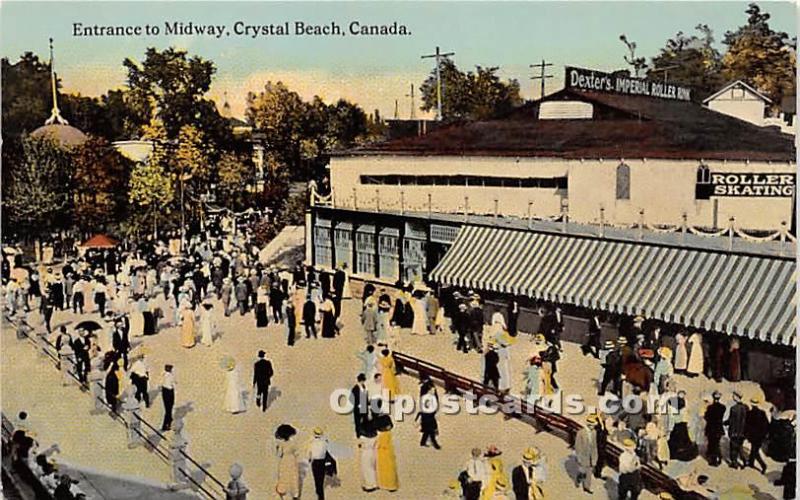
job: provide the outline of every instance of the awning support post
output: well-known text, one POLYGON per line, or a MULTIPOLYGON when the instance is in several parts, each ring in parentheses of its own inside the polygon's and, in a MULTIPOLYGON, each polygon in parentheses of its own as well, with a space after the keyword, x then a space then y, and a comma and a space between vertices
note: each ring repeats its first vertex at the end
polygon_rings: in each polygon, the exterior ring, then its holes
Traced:
POLYGON ((532 221, 532 208, 533 202, 529 201, 528 202, 527 214, 528 224, 528 229, 532 229, 533 224, 532 221))
POLYGON ((685 239, 688 227, 688 216, 687 212, 684 211, 682 214, 681 238, 681 242, 685 244, 685 239))
POLYGON ((404 215, 405 208, 404 191, 405 190, 401 190, 400 193, 400 214, 403 215, 404 215))
POLYGON ((376 189, 375 192, 375 201, 376 211, 379 212, 381 211, 380 203, 379 190, 380 189, 376 189))
POLYGON ((428 218, 430 219, 432 216, 432 194, 430 193, 427 194, 428 202, 428 218))
POLYGON ((605 216, 604 215, 605 209, 601 205, 600 210, 600 228, 599 235, 600 237, 604 237, 605 216))
POLYGON ((353 206, 354 210, 358 210, 357 195, 357 191, 355 187, 352 188, 353 194, 353 206))
POLYGON ((468 221, 469 205, 469 197, 465 195, 464 200, 464 221, 466 222, 468 221))
POLYGON ((643 238, 644 226, 644 213, 645 213, 644 209, 640 209, 639 214, 638 235, 640 242, 643 238))
POLYGON ((735 221, 735 217, 731 216, 729 220, 729 224, 728 237, 729 243, 728 247, 729 251, 732 251, 733 247, 734 231, 735 221))

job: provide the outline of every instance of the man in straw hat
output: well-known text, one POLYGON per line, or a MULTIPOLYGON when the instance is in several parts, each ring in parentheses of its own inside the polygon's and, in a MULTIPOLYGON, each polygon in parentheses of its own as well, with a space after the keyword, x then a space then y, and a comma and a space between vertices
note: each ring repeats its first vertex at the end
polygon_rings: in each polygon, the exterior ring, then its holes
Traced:
POLYGON ((471 452, 471 458, 466 464, 464 472, 461 476, 465 500, 478 500, 481 492, 482 486, 487 474, 486 464, 482 456, 482 450, 479 448, 473 448, 471 452))
POLYGON ((542 461, 541 452, 535 447, 527 447, 522 455, 522 463, 512 470, 512 483, 514 493, 517 499, 526 499, 537 500, 543 498, 542 484, 546 478, 546 473, 542 461))
POLYGON ((597 441, 597 436, 595 428, 599 422, 598 414, 591 413, 586 416, 586 424, 576 433, 574 448, 576 460, 578 464, 578 472, 576 478, 576 487, 581 484, 584 491, 592 495, 591 484, 591 480, 594 468, 598 462, 599 455, 597 441))
POLYGON ((755 467, 756 460, 761 467, 762 474, 766 472, 766 464, 763 459, 760 452, 761 447, 769 431, 769 421, 767 415, 759 406, 763 401, 760 395, 756 394, 750 399, 751 405, 746 417, 745 430, 745 436, 751 445, 751 449, 747 464, 750 467, 755 467))
POLYGON ((632 439, 625 439, 623 442, 623 451, 619 457, 619 477, 618 492, 620 500, 626 499, 630 496, 631 500, 636 500, 641 492, 642 486, 640 469, 641 465, 639 458, 636 454, 636 442, 632 439))
POLYGON ((324 434, 324 430, 320 427, 315 427, 312 431, 314 437, 309 444, 308 457, 314 481, 315 491, 319 500, 324 500, 324 481, 328 464, 333 462, 333 458, 330 454, 328 441, 324 434))
POLYGON ((472 345, 478 353, 482 353, 484 318, 484 312, 480 302, 480 296, 476 293, 471 294, 471 300, 468 311, 469 325, 469 330, 471 337, 472 345))
POLYGON ((612 392, 621 398, 622 385, 621 381, 622 371, 622 360, 620 350, 615 345, 610 347, 603 363, 603 375, 598 393, 602 397, 610 383, 612 392))

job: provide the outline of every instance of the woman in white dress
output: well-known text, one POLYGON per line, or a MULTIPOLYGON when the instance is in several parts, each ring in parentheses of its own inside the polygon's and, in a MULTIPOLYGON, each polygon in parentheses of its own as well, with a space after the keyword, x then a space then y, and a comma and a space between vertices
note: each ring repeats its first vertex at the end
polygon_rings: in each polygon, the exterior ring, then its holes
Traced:
POLYGON ((342 298, 345 299, 352 299, 352 293, 350 285, 350 272, 348 267, 345 262, 343 265, 343 270, 345 274, 344 287, 343 285, 342 298))
POLYGON ((687 373, 692 376, 695 376, 703 373, 704 369, 704 359, 702 343, 702 335, 698 332, 691 335, 688 342, 691 347, 687 369, 687 373))
POLYGON ((377 477, 376 448, 377 434, 374 429, 368 428, 362 434, 359 438, 358 446, 360 450, 360 465, 362 490, 365 492, 371 492, 377 490, 377 477))
POLYGON ((412 329, 411 333, 414 335, 423 335, 428 334, 427 319, 427 314, 425 308, 425 306, 421 300, 414 296, 412 296, 406 305, 410 305, 413 311, 414 319, 412 325, 412 329))
POLYGON ((144 336, 144 320, 143 311, 146 304, 143 304, 143 299, 141 298, 135 303, 131 298, 129 308, 130 332, 131 337, 144 336))
POLYGON ((498 365, 499 375, 500 373, 498 388, 501 392, 511 389, 510 342, 510 336, 507 334, 505 320, 501 312, 495 312, 492 317, 491 331, 490 338, 495 341, 499 360, 498 365))
POLYGON ((200 321, 201 343, 208 347, 212 346, 215 332, 215 326, 212 313, 213 311, 213 305, 206 301, 202 306, 200 313, 200 321))
POLYGON ((224 406, 225 411, 235 414, 243 412, 246 410, 245 402, 243 396, 243 389, 240 383, 239 371, 233 358, 228 358, 223 362, 225 363, 226 387, 224 406))
POLYGON ((674 360, 674 367, 675 371, 683 372, 687 369, 688 361, 688 354, 686 344, 686 336, 682 333, 678 333, 676 336, 676 348, 674 360))

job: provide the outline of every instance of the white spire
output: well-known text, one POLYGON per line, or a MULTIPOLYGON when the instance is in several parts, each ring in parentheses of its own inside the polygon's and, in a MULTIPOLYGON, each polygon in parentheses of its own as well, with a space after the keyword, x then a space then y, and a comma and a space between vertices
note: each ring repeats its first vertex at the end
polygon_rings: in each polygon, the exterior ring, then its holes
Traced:
POLYGON ((61 117, 57 102, 57 93, 56 76, 54 68, 53 45, 53 39, 49 38, 50 58, 51 80, 51 85, 53 104, 50 117, 45 121, 45 125, 57 124, 68 125, 67 120, 61 117))

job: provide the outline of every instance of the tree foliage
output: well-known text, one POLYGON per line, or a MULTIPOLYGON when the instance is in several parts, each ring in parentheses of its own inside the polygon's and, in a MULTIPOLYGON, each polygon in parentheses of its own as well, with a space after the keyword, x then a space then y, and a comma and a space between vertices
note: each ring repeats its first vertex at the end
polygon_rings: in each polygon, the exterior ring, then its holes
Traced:
POLYGON ((221 205, 232 210, 237 211, 242 208, 246 199, 246 187, 252 178, 253 168, 252 164, 244 157, 228 152, 222 155, 217 166, 218 183, 217 186, 218 200, 221 205))
POLYGON ((186 51, 169 47, 162 51, 152 48, 147 48, 144 59, 140 64, 127 57, 122 63, 127 70, 128 101, 134 120, 141 127, 148 123, 154 114, 161 120, 167 133, 168 138, 175 139, 184 125, 196 126, 211 145, 210 150, 215 152, 223 149, 231 140, 231 131, 227 120, 220 115, 213 101, 205 98, 216 70, 213 62, 205 60, 198 56, 189 57, 186 51))
POLYGON ((75 223, 84 231, 94 231, 103 226, 121 219, 124 214, 127 201, 126 195, 130 168, 130 162, 118 152, 103 138, 91 137, 88 141, 76 149, 73 158, 74 167, 72 199, 75 223))
POLYGON ((722 73, 729 80, 740 79, 752 85, 772 99, 774 103, 779 103, 783 95, 795 94, 796 88, 795 80, 796 62, 796 42, 790 39, 787 33, 774 31, 769 25, 770 14, 764 12, 755 4, 750 4, 746 12, 748 16, 747 24, 735 30, 726 33, 723 42, 729 49, 722 59, 722 73))
POLYGON ((7 196, 4 197, 4 203, 9 212, 10 219, 20 233, 35 236, 60 226, 64 221, 64 212, 69 206, 69 174, 70 162, 69 153, 59 147, 49 138, 27 138, 22 142, 23 152, 21 162, 14 168, 7 196))
POLYGON ((694 27, 698 34, 690 35, 679 31, 674 37, 667 40, 665 47, 661 49, 658 55, 652 58, 648 75, 651 79, 663 79, 666 73, 669 81, 694 87, 704 96, 716 91, 724 84, 724 78, 721 73, 722 57, 720 53, 714 46, 714 39, 712 30, 706 25, 701 24, 694 27))
POLYGON ((2 115, 3 121, 2 134, 4 141, 11 137, 19 137, 25 132, 30 132, 43 124, 50 114, 52 103, 50 77, 50 67, 48 63, 42 62, 33 52, 25 52, 16 63, 11 63, 7 57, 2 59, 0 72, 2 76, 2 115))
MULTIPOLYGON (((498 67, 485 67, 477 66, 475 71, 462 72, 450 58, 444 58, 441 63, 440 70, 442 85, 442 118, 446 121, 479 120, 495 118, 501 116, 522 103, 518 81, 514 79, 503 82, 497 75, 498 67)), ((428 111, 437 109, 437 84, 435 68, 420 87, 422 99, 422 110, 428 111)))

